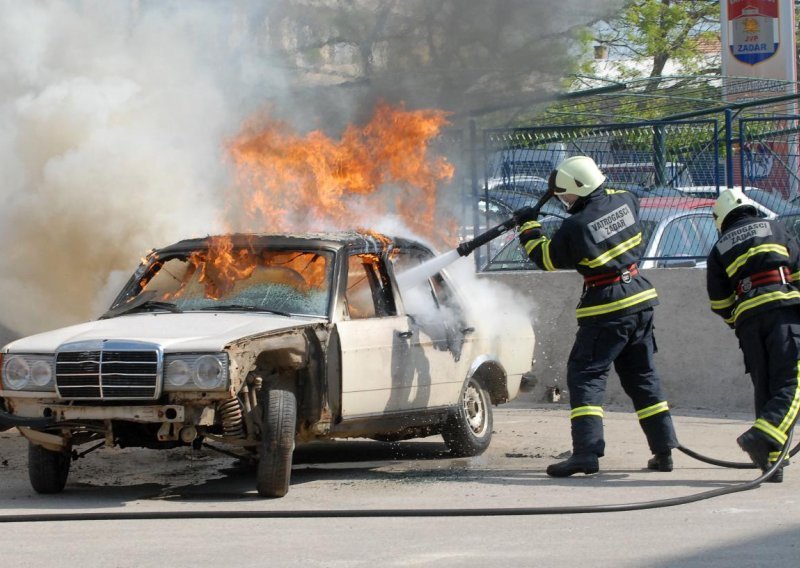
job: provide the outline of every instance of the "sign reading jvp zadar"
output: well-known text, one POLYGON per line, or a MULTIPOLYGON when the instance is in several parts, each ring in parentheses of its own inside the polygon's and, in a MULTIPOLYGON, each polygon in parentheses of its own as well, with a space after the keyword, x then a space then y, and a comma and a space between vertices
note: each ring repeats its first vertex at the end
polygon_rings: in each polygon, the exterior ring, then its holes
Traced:
POLYGON ((777 0, 728 0, 728 45, 732 56, 737 60, 750 65, 764 61, 775 55, 779 47, 780 41, 779 16, 779 8, 777 0))

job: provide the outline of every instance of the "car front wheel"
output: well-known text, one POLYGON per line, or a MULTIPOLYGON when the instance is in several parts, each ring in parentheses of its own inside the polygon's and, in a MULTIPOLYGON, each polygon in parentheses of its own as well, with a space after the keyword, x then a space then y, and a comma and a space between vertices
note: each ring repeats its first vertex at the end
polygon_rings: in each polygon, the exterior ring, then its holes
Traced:
POLYGON ((487 392, 476 379, 470 377, 462 390, 456 412, 449 418, 443 429, 442 434, 445 444, 454 456, 463 457, 479 455, 487 449, 491 440, 493 424, 493 418, 490 398, 487 392))
POLYGON ((274 385, 268 387, 264 395, 264 414, 262 428, 262 442, 257 474, 257 490, 260 495, 266 497, 283 497, 288 491, 292 465, 292 458, 294 449, 297 415, 296 395, 289 385, 274 385))
POLYGON ((65 487, 71 465, 71 455, 67 452, 53 452, 33 443, 29 443, 28 452, 28 464, 29 478, 31 485, 36 492, 42 494, 51 494, 60 493, 65 487))

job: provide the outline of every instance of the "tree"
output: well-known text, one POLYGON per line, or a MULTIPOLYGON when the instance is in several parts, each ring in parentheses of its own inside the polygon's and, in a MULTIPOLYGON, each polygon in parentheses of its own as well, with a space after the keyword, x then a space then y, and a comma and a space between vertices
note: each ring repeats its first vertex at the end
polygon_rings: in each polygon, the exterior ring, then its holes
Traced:
MULTIPOLYGON (((719 44, 720 6, 719 1, 703 0, 635 0, 627 3, 625 8, 613 17, 597 23, 583 35, 584 45, 590 43, 608 47, 612 57, 620 62, 616 67, 621 79, 646 77, 657 78, 665 74, 668 63, 672 60, 682 75, 699 74, 719 74, 720 58, 711 56, 703 47, 719 44)), ((590 61, 583 65, 583 71, 590 72, 596 67, 596 61, 590 61)), ((648 89, 655 90, 660 85, 657 79, 649 84, 648 89)))

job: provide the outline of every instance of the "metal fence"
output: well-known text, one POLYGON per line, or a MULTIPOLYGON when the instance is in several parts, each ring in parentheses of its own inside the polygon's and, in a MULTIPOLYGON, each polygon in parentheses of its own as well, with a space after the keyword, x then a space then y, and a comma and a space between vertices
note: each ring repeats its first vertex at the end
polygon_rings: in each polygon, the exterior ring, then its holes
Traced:
MULTIPOLYGON (((588 155, 594 159, 606 176, 607 187, 631 191, 640 198, 642 227, 647 245, 643 263, 643 267, 678 266, 694 266, 703 260, 716 236, 710 206, 724 175, 720 154, 718 120, 685 121, 542 127, 507 130, 494 129, 483 132, 480 178, 474 185, 479 188, 474 198, 485 227, 490 227, 508 218, 514 210, 527 205, 533 205, 546 190, 548 174, 564 159, 576 155, 588 155)), ((517 270, 534 268, 513 238, 513 233, 505 239, 492 242, 483 250, 477 262, 482 270, 517 270)), ((543 208, 541 219, 546 232, 551 233, 557 229, 566 214, 554 199, 543 208)))
MULTIPOLYGON (((646 248, 641 267, 703 266, 717 235, 710 209, 722 186, 741 186, 764 217, 780 218, 800 237, 800 117, 795 112, 796 96, 786 103, 793 112, 776 116, 768 104, 746 103, 735 109, 725 107, 691 119, 588 125, 560 125, 505 129, 488 129, 478 133, 473 124, 469 145, 471 157, 466 196, 473 213, 461 238, 466 238, 506 220, 517 208, 534 204, 546 190, 548 174, 566 157, 586 154, 594 159, 607 177, 606 186, 630 191, 638 196, 646 248), (733 120, 746 109, 749 116, 733 120)), ((512 231, 474 253, 479 271, 535 269, 517 243, 512 231)), ((540 218, 546 232, 552 235, 567 215, 555 199, 546 205, 540 218)))

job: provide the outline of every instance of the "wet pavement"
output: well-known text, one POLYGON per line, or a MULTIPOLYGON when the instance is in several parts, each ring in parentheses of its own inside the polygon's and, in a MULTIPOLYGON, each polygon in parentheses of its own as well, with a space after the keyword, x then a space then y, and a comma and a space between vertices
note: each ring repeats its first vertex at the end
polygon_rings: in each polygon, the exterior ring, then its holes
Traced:
MULTIPOLYGON (((101 449, 74 463, 66 491, 54 496, 36 495, 27 482, 25 442, 13 431, 0 434, 0 516, 49 513, 144 513, 178 515, 182 512, 268 512, 381 510, 575 507, 650 502, 737 487, 758 477, 755 470, 722 469, 676 454, 673 473, 649 472, 645 467, 649 453, 633 412, 609 411, 605 417, 607 450, 598 475, 553 480, 544 473, 546 465, 566 456, 570 445, 568 411, 564 405, 537 406, 516 403, 496 408, 493 441, 485 455, 466 459, 450 459, 440 437, 389 444, 367 440, 316 443, 297 448, 289 495, 279 500, 260 500, 254 490, 255 467, 209 450, 101 449)), ((202 564, 225 561, 235 545, 239 564, 260 566, 261 550, 279 565, 371 566, 384 554, 389 566, 428 565, 446 566, 478 561, 492 566, 571 565, 578 561, 596 566, 685 565, 719 566, 775 564, 794 565, 800 548, 800 475, 787 468, 785 482, 673 507, 628 512, 448 518, 283 519, 104 521, 100 530, 97 522, 8 523, 0 533, 4 566, 35 566, 48 550, 93 566, 111 558, 113 566, 156 566, 171 559, 182 566, 204 550, 202 564), (31 548, 19 545, 44 530, 50 535, 31 557, 31 548), (114 540, 114 533, 136 527, 136 538, 124 545, 114 540), (106 537, 84 541, 78 535, 99 530, 106 537), (270 549, 252 532, 270 531, 270 549), (157 540, 160 553, 154 557, 148 547, 157 540), (127 554, 118 557, 114 550, 121 545, 127 554)), ((680 442, 699 453, 730 461, 747 461, 734 439, 750 425, 747 415, 722 416, 698 411, 674 414, 680 442)))

